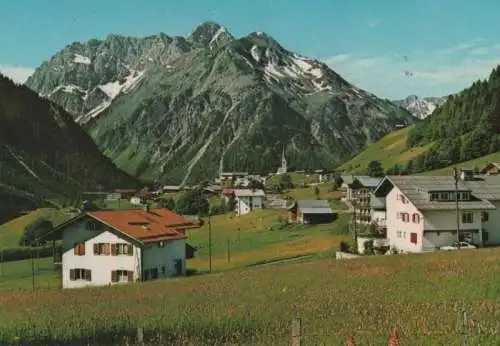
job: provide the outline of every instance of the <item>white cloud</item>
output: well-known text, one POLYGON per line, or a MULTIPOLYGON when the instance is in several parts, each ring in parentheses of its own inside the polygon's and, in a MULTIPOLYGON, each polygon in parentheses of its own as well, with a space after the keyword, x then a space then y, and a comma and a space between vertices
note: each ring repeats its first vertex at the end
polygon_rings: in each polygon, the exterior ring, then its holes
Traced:
POLYGON ((479 48, 475 48, 469 51, 469 54, 476 55, 486 55, 490 53, 491 49, 490 47, 477 47, 479 48))
POLYGON ((33 68, 23 67, 19 67, 8 65, 1 65, 0 63, 0 73, 8 77, 18 84, 22 84, 34 73, 35 69, 33 68))
MULTIPOLYGON (((467 49, 464 44, 433 51, 415 51, 407 56, 392 54, 371 57, 348 54, 340 54, 323 60, 334 70, 350 82, 381 97, 392 99, 399 99, 415 93, 420 96, 440 96, 457 92, 471 85, 474 80, 487 78, 494 67, 500 64, 500 57, 496 56, 494 46, 484 47, 479 47, 474 50, 465 51, 465 57, 457 56, 458 52, 467 49), (451 51, 455 49, 456 54, 443 55, 443 51, 451 51)), ((500 49, 499 44, 496 50, 500 49)))
POLYGON ((372 19, 367 22, 367 26, 370 28, 374 28, 378 27, 381 23, 382 22, 382 18, 376 18, 372 19))

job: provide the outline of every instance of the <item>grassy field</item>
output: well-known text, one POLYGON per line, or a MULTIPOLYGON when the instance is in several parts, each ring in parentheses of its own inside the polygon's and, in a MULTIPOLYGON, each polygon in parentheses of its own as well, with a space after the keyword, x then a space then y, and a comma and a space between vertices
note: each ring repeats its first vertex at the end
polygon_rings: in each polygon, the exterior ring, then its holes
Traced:
POLYGON ((62 209, 50 208, 41 208, 19 217, 1 225, 0 226, 0 248, 6 249, 9 248, 15 248, 19 247, 19 241, 23 233, 26 226, 38 219, 42 217, 46 218, 52 222, 54 226, 55 226, 69 219, 74 215, 62 209))
POLYGON ((126 334, 133 335, 138 326, 143 327, 148 344, 193 344, 288 345, 291 340, 291 321, 298 316, 302 322, 302 339, 304 345, 342 345, 351 334, 359 345, 386 345, 389 330, 397 329, 402 345, 459 345, 462 337, 461 313, 464 309, 468 314, 468 340, 470 345, 493 345, 497 343, 500 326, 500 285, 496 273, 500 272, 500 249, 482 249, 476 250, 407 255, 364 257, 355 260, 339 261, 331 259, 294 264, 283 264, 257 268, 248 268, 213 274, 124 286, 77 290, 6 294, 0 296, 0 343, 7 345, 13 340, 26 343, 35 339, 42 343, 51 340, 108 344, 116 344, 126 334))
MULTIPOLYGON (((212 271, 221 271, 255 265, 285 259, 306 256, 320 257, 331 256, 338 247, 341 240, 347 239, 346 233, 348 217, 343 214, 338 220, 331 224, 311 226, 302 226, 296 225, 284 226, 282 221, 287 217, 283 210, 259 210, 252 213, 238 217, 228 214, 211 217, 212 231, 212 271)), ((31 260, 26 260, 0 264, 0 292, 25 291, 32 289, 32 277, 31 260)), ((189 243, 199 248, 194 259, 188 260, 187 267, 202 272, 208 271, 209 267, 208 236, 208 220, 205 220, 205 225, 199 229, 188 231, 189 243)), ((44 258, 35 262, 41 268, 36 285, 38 289, 57 288, 60 284, 57 274, 53 269, 52 258, 44 258)))
POLYGON ((338 169, 348 173, 362 173, 366 168, 369 162, 373 160, 379 161, 383 167, 386 170, 392 167, 396 164, 403 165, 411 159, 426 151, 431 145, 428 145, 407 150, 405 144, 407 135, 413 126, 408 127, 400 130, 394 131, 390 133, 378 141, 370 145, 362 152, 350 160, 340 166, 338 169))
MULTIPOLYGON (((335 251, 338 247, 340 241, 346 238, 345 234, 347 229, 347 217, 343 216, 331 224, 309 226, 291 225, 285 226, 283 222, 287 216, 283 210, 259 210, 242 216, 220 215, 211 218, 212 232, 212 270, 222 270, 258 264, 264 262, 294 257, 335 251)), ((190 244, 199 248, 195 258, 188 260, 188 267, 201 271, 205 271, 209 269, 208 242, 208 219, 201 229, 192 230, 188 232, 190 244)))
MULTIPOLYGON (((33 282, 32 259, 13 262, 0 263, 0 290, 1 294, 32 290, 33 282)), ((56 289, 61 287, 61 278, 55 270, 51 257, 47 258, 34 259, 33 263, 35 275, 35 279, 34 283, 36 290, 56 289)))

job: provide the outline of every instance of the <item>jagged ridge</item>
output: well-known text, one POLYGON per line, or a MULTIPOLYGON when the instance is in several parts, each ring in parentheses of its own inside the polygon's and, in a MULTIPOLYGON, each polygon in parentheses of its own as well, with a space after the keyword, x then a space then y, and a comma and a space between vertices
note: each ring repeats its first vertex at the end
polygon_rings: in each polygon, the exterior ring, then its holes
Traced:
MULTIPOLYGON (((288 51, 269 35, 257 32, 236 40, 224 27, 212 22, 203 24, 186 37, 171 38, 164 34, 146 38, 120 38, 120 49, 108 51, 110 66, 124 66, 142 76, 127 91, 104 100, 102 109, 91 108, 89 90, 103 90, 105 85, 127 77, 126 72, 116 75, 98 73, 96 56, 100 56, 116 35, 110 36, 104 41, 75 44, 66 48, 48 63, 39 68, 28 82, 33 89, 46 94, 61 86, 66 88, 70 82, 82 89, 86 81, 63 77, 56 82, 48 83, 48 71, 55 68, 68 69, 64 76, 86 76, 75 63, 70 63, 60 57, 70 55, 79 46, 79 54, 87 53, 91 62, 85 68, 96 76, 80 96, 77 91, 65 92, 74 99, 81 98, 84 110, 76 113, 102 149, 121 167, 138 176, 173 182, 190 182, 214 176, 219 168, 245 170, 260 172, 276 170, 284 146, 291 165, 297 168, 330 168, 364 147, 367 142, 378 139, 398 124, 414 122, 414 118, 403 109, 351 85, 322 62, 304 57, 288 51), (161 48, 152 49, 151 42, 161 42, 161 48), (155 53, 154 63, 148 59, 155 53)), ((74 113, 79 108, 65 99, 58 99, 53 93, 50 97, 74 113)))

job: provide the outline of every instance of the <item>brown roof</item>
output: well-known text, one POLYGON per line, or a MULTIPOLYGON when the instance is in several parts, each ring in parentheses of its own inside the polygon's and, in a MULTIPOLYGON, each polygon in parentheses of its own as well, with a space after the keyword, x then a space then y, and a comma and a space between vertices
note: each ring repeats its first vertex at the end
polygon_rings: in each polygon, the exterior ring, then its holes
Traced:
POLYGON ((199 224, 191 221, 167 209, 150 209, 149 211, 141 210, 123 210, 87 212, 88 215, 112 227, 120 232, 145 243, 181 239, 187 238, 182 231, 189 228, 198 228, 199 224))
POLYGON ((120 193, 134 193, 138 190, 136 189, 115 189, 115 191, 113 192, 120 193))

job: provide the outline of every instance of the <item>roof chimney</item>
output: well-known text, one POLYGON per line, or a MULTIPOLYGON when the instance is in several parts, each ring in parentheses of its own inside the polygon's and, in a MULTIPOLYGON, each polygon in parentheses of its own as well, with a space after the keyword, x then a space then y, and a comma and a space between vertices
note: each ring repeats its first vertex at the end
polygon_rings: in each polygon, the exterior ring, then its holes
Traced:
POLYGON ((144 211, 149 213, 150 211, 150 207, 148 202, 146 202, 143 207, 143 209, 144 211))

